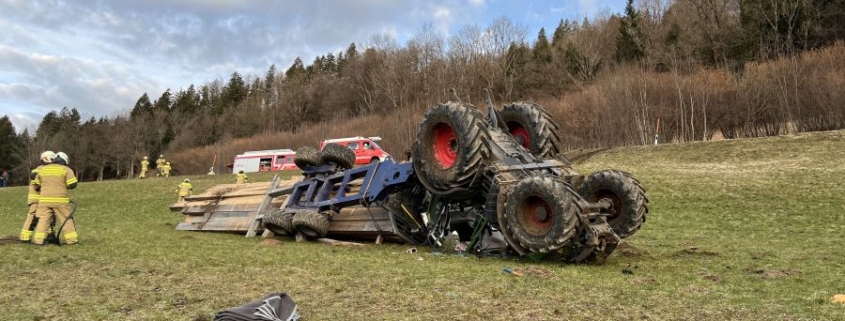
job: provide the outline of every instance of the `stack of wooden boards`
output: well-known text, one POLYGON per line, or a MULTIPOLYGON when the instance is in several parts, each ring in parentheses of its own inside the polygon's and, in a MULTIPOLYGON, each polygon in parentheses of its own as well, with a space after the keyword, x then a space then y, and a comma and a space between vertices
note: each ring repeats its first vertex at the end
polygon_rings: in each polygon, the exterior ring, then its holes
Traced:
MULTIPOLYGON (((280 180, 275 187, 269 182, 262 182, 242 184, 223 184, 212 187, 200 194, 186 197, 184 202, 178 202, 170 205, 170 210, 185 215, 185 220, 177 225, 176 230, 247 233, 259 215, 261 204, 269 197, 269 205, 262 214, 277 210, 285 205, 287 198, 286 194, 273 197, 266 195, 271 191, 277 191, 292 186, 302 179, 298 176, 291 180, 280 180)), ((362 206, 345 207, 340 213, 332 213, 329 229, 328 237, 344 239, 371 240, 382 239, 403 242, 394 232, 394 225, 390 216, 390 212, 379 206, 373 206, 368 209, 362 206)), ((351 192, 357 192, 361 185, 353 183, 351 192)), ((258 224, 258 231, 253 231, 259 235, 263 228, 258 224)))

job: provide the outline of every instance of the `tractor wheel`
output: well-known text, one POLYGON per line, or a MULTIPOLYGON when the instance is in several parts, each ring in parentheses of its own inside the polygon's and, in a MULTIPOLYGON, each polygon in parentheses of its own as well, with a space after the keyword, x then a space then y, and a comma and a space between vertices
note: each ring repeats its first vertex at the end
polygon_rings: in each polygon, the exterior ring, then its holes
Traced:
POLYGON ((319 165, 323 164, 321 157, 321 153, 316 149, 308 146, 304 146, 297 149, 296 154, 294 160, 295 165, 299 168, 304 170, 306 167, 319 165))
POLYGON ((551 158, 559 155, 563 157, 560 140, 558 133, 560 126, 554 121, 549 113, 541 106, 533 103, 525 102, 516 102, 505 106, 500 115, 502 119, 508 128, 507 129, 514 138, 533 154, 541 158, 551 158))
POLYGON ((612 205, 607 221, 613 231, 622 239, 626 238, 634 234, 645 222, 648 211, 648 201, 644 189, 639 182, 628 173, 614 170, 605 170, 589 174, 580 186, 579 193, 587 202, 596 202, 602 199, 609 200, 612 205))
POLYGON ((545 175, 526 177, 517 183, 508 195, 504 206, 507 225, 514 239, 523 247, 533 252, 546 252, 556 250, 570 243, 577 229, 580 214, 582 210, 578 203, 580 199, 565 182, 555 176, 545 175))
POLYGON ((293 216, 292 223, 294 229, 300 232, 308 238, 310 239, 314 239, 326 236, 328 232, 330 222, 326 216, 317 212, 307 210, 298 212, 293 216))
POLYGON ((333 143, 329 143, 323 147, 321 160, 325 163, 333 163, 337 164, 339 168, 344 169, 348 169, 352 168, 355 162, 355 156, 354 152, 350 149, 341 145, 333 143))
POLYGON ((445 195, 456 188, 469 189, 480 183, 481 179, 475 179, 478 172, 482 167, 484 159, 489 156, 488 133, 484 123, 482 114, 470 104, 447 103, 435 106, 426 115, 420 126, 416 142, 413 148, 413 164, 420 181, 433 193, 449 197, 457 197, 453 194, 445 195))
POLYGON ((292 223, 293 213, 289 212, 285 212, 280 209, 276 209, 266 214, 262 219, 262 224, 264 228, 273 232, 277 235, 293 235, 293 228, 292 223))

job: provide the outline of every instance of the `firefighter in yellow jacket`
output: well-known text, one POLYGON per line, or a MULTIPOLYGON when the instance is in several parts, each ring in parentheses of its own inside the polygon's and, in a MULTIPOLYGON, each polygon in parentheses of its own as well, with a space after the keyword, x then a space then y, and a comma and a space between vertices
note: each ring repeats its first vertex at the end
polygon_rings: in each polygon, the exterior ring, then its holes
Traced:
POLYGON ((156 168, 157 172, 156 176, 162 176, 163 174, 163 168, 166 162, 166 161, 163 156, 164 155, 160 155, 158 159, 156 161, 156 168))
POLYGON ((139 178, 143 179, 144 178, 146 177, 146 173, 149 167, 149 163, 148 158, 147 156, 144 156, 142 161, 141 162, 140 173, 139 178))
POLYGON ((65 153, 59 152, 53 160, 53 163, 43 166, 38 173, 33 183, 40 192, 40 196, 36 216, 38 221, 32 242, 37 245, 43 245, 49 231, 52 218, 57 217, 56 226, 60 226, 60 232, 64 235, 56 235, 61 241, 62 237, 65 244, 77 244, 78 237, 73 220, 67 220, 71 214, 69 194, 69 190, 77 187, 78 182, 72 169, 68 167, 69 159, 65 153))
POLYGON ((176 191, 178 198, 177 202, 181 202, 184 201, 185 197, 192 195, 192 184, 191 184, 189 179, 185 177, 185 180, 177 186, 176 191))
POLYGON ((171 162, 165 162, 165 163, 161 168, 161 172, 164 177, 169 177, 171 169, 172 169, 170 163, 171 162))
POLYGON ((238 185, 242 185, 243 184, 248 183, 248 178, 246 174, 245 174, 243 170, 240 170, 236 176, 236 182, 238 185))
POLYGON ((40 165, 31 171, 28 197, 27 198, 27 203, 29 207, 29 211, 20 234, 20 241, 25 242, 29 242, 32 240, 33 232, 37 223, 36 216, 40 195, 34 184, 37 175, 44 166, 52 162, 52 160, 57 155, 51 151, 44 151, 40 157, 41 165, 40 165))

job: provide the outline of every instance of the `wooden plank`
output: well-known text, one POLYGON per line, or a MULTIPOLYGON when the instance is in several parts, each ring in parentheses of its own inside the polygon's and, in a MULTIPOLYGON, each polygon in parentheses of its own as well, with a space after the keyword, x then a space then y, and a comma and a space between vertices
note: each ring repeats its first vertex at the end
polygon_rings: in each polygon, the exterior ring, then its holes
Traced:
POLYGON ((341 241, 328 238, 319 238, 315 240, 319 243, 329 244, 335 246, 357 247, 364 247, 365 245, 366 244, 351 242, 341 241))
POLYGON ((378 233, 379 229, 375 226, 378 226, 385 233, 393 234, 393 224, 389 221, 382 220, 380 221, 374 221, 340 222, 332 221, 329 226, 329 233, 340 232, 348 233, 349 232, 353 232, 378 233))
POLYGON ((275 189, 280 180, 279 174, 276 174, 273 179, 271 183, 265 192, 265 197, 263 201, 260 205, 258 209, 255 217, 252 221, 249 227, 245 237, 249 238, 255 236, 261 220, 266 212, 271 203, 274 197, 266 194, 275 189))

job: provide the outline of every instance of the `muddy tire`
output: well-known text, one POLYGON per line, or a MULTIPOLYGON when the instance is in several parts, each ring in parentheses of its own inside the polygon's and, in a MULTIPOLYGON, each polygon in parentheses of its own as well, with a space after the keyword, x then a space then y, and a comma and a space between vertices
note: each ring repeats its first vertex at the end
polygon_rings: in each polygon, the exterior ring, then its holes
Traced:
POLYGON ((294 230, 292 224, 293 213, 289 212, 285 212, 280 209, 274 209, 265 215, 262 219, 262 225, 264 228, 273 232, 277 235, 292 235, 294 230))
POLYGON ((333 143, 329 143, 324 146, 322 152, 321 159, 323 163, 335 163, 339 168, 344 169, 348 169, 352 168, 355 162, 356 157, 353 151, 348 148, 338 144, 333 143))
POLYGON ((590 174, 579 187, 579 193, 586 201, 596 202, 602 199, 608 199, 613 205, 607 220, 611 228, 620 238, 624 239, 634 234, 642 225, 645 221, 648 213, 648 200, 644 189, 639 182, 628 173, 614 170, 604 170, 590 174))
POLYGON ((308 238, 313 239, 324 237, 328 232, 330 222, 326 216, 317 212, 307 210, 298 212, 293 216, 292 223, 294 229, 300 232, 308 238))
POLYGON ((483 160, 489 155, 489 148, 488 144, 489 136, 484 123, 482 114, 472 105, 455 103, 447 103, 438 105, 429 110, 420 126, 416 142, 413 148, 413 164, 420 181, 432 192, 439 195, 449 197, 457 197, 451 192, 455 189, 469 189, 479 184, 483 180, 475 178, 483 164, 483 160))
POLYGON ((505 217, 512 236, 518 244, 532 252, 547 252, 559 249, 569 244, 576 232, 580 214, 582 210, 579 204, 581 200, 564 181, 554 176, 545 175, 526 177, 517 183, 510 192, 505 201, 505 217))
POLYGON ((551 158, 559 155, 562 157, 562 147, 560 142, 559 133, 560 126, 554 121, 549 113, 541 106, 530 102, 516 102, 505 106, 500 115, 507 127, 508 132, 517 139, 519 143, 533 154, 541 158, 551 158))
POLYGON ((304 170, 307 167, 311 166, 315 166, 323 164, 320 151, 314 148, 308 146, 304 146, 297 149, 296 154, 294 160, 295 165, 299 168, 304 170))

